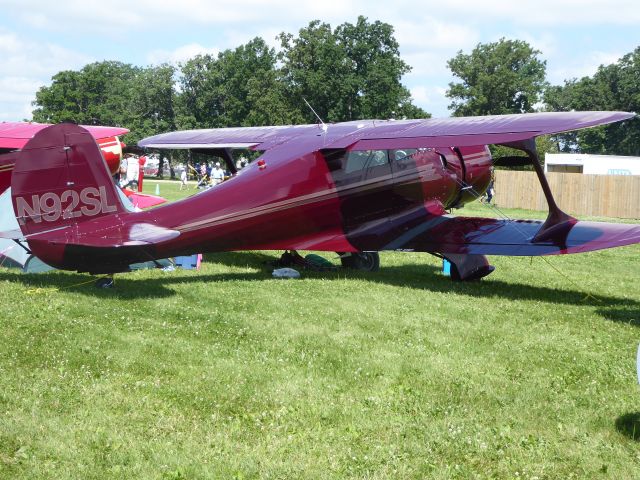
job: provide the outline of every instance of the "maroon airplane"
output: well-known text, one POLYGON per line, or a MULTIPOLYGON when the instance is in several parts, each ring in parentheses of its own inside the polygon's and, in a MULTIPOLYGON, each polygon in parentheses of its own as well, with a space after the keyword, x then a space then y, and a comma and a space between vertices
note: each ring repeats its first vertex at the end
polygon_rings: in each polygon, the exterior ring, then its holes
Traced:
POLYGON ((629 119, 634 115, 622 112, 572 112, 399 121, 359 121, 340 124, 218 129, 175 132, 148 138, 138 144, 147 148, 181 148, 220 156, 235 173, 230 149, 250 147, 263 155, 229 180, 213 188, 183 200, 148 211, 130 212, 122 204, 93 137, 83 128, 70 124, 54 125, 39 132, 18 152, 11 153, 15 166, 11 181, 13 206, 21 231, 2 233, 7 238, 14 238, 45 262, 57 268, 97 274, 127 271, 131 263, 201 252, 240 250, 312 250, 341 252, 346 263, 364 268, 377 267, 377 251, 392 250, 428 252, 451 260, 453 279, 468 280, 483 277, 493 270, 484 255, 520 255, 527 256, 574 253, 640 243, 640 225, 583 222, 566 215, 556 206, 536 155, 534 138, 540 135, 557 133, 629 119), (451 216, 445 210, 468 203, 487 189, 493 164, 487 144, 508 145, 526 152, 527 156, 508 159, 512 163, 532 163, 550 206, 546 222, 451 216))

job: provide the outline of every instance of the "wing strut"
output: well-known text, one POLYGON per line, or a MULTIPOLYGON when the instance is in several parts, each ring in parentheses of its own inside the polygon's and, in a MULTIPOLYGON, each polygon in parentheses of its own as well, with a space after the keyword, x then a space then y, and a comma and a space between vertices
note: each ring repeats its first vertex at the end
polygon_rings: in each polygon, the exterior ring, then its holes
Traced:
POLYGON ((535 137, 523 140, 504 144, 506 146, 520 150, 526 153, 537 175, 549 207, 549 212, 546 220, 540 229, 533 238, 533 242, 543 242, 552 237, 557 238, 558 234, 563 230, 569 230, 578 220, 562 211, 558 206, 554 198, 540 162, 535 141, 535 137))

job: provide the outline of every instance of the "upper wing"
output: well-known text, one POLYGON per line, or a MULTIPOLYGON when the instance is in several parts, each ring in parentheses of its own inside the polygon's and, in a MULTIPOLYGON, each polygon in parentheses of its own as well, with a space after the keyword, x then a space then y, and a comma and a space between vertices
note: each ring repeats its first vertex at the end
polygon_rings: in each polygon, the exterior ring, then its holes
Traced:
POLYGON ((349 147, 360 150, 394 148, 399 146, 414 147, 427 146, 431 147, 472 146, 479 145, 500 144, 524 140, 547 134, 554 134, 617 122, 634 117, 634 113, 620 112, 606 112, 590 111, 588 112, 555 112, 469 117, 461 117, 423 120, 406 127, 389 122, 384 125, 379 125, 360 135, 355 143, 346 138, 333 144, 332 148, 345 148, 349 147))
POLYGON ((293 140, 307 142, 310 148, 347 148, 364 149, 406 147, 440 147, 482 145, 512 142, 547 134, 552 134, 606 124, 631 118, 635 114, 623 112, 552 112, 524 114, 395 121, 368 120, 326 125, 326 129, 316 125, 208 129, 173 132, 146 138, 139 142, 140 147, 159 148, 254 148, 258 150, 267 150, 293 140))
MULTIPOLYGON (((43 124, 27 122, 2 122, 0 125, 0 149, 21 149, 36 133, 51 125, 47 124, 43 124)), ((95 139, 105 138, 129 133, 128 129, 116 127, 92 126, 82 126, 89 131, 95 139)))
POLYGON ((298 125, 291 126, 243 127, 210 129, 188 130, 165 133, 145 138, 138 143, 139 146, 149 148, 185 149, 196 148, 255 148, 259 150, 265 150, 264 145, 275 145, 290 139, 319 132, 318 125, 298 125))

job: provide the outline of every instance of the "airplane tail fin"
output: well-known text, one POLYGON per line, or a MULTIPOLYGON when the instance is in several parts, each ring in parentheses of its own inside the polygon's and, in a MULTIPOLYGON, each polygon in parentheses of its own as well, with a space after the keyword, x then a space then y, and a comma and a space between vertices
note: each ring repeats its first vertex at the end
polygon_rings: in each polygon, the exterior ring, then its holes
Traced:
POLYGON ((86 129, 70 123, 63 123, 45 128, 39 132, 16 154, 17 158, 11 181, 13 207, 19 225, 25 236, 72 226, 98 217, 126 212, 104 160, 94 138, 86 129))

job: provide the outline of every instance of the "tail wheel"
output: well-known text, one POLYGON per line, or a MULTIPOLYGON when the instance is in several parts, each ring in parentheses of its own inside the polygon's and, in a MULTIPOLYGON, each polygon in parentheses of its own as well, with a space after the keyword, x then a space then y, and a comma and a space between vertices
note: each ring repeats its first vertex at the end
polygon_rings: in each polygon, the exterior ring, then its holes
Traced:
POLYGON ((94 283, 97 288, 101 288, 106 289, 114 288, 115 284, 113 276, 108 276, 100 278, 94 283))
POLYGON ((342 254, 341 259, 342 267, 356 270, 373 272, 379 270, 380 264, 379 256, 378 252, 358 252, 360 253, 342 254))

